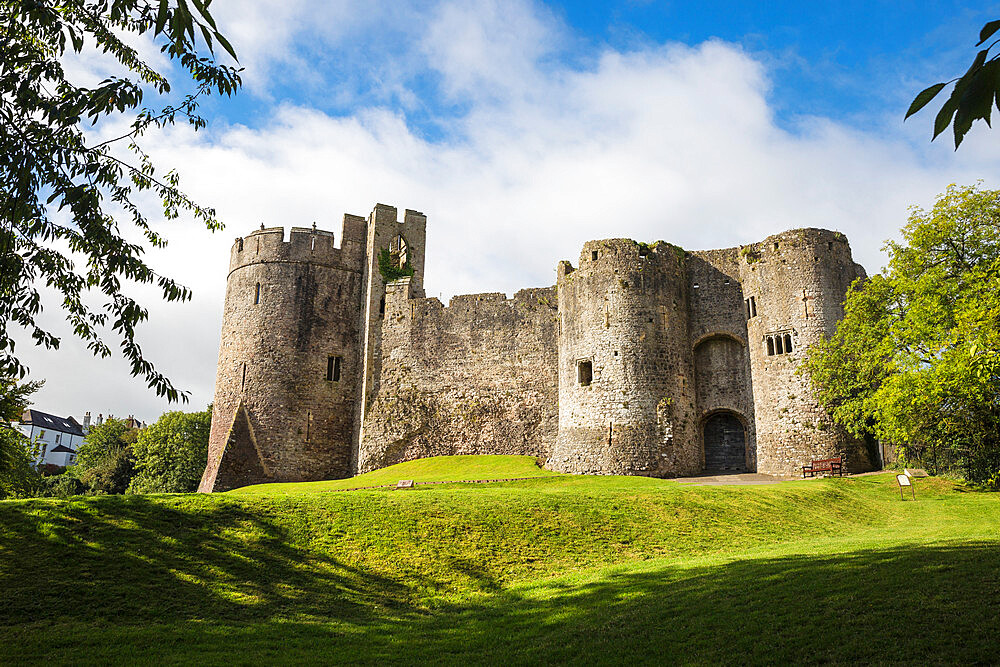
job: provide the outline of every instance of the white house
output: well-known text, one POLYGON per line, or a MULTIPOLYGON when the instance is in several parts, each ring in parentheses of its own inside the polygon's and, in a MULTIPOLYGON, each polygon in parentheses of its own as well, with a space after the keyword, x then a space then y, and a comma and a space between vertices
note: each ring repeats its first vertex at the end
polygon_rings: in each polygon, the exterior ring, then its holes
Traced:
POLYGON ((56 416, 36 410, 30 409, 23 413, 19 428, 23 434, 38 445, 39 451, 36 466, 51 465, 62 467, 75 464, 76 452, 84 438, 84 431, 80 424, 72 417, 66 418, 56 416))

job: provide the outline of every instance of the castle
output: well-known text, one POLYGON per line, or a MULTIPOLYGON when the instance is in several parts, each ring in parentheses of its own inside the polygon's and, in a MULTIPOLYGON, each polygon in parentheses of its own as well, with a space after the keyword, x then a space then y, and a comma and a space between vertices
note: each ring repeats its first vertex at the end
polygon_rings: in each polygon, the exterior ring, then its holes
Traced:
POLYGON ((867 447, 837 429, 812 395, 807 377, 796 372, 806 348, 832 332, 843 313, 842 299, 853 280, 866 276, 841 233, 803 228, 778 234, 756 244, 719 250, 687 251, 667 243, 645 244, 622 238, 586 242, 577 266, 560 261, 556 286, 521 290, 511 299, 500 293, 455 296, 447 306, 423 293, 426 216, 408 209, 398 222, 396 208, 378 204, 368 218, 345 214, 339 248, 331 232, 306 228, 263 228, 235 241, 231 251, 208 459, 200 491, 216 491, 259 482, 337 479, 415 458, 449 454, 524 454, 540 457, 551 470, 576 473, 675 476, 710 470, 742 470, 789 476, 812 459, 843 455, 851 471, 871 468, 867 447))

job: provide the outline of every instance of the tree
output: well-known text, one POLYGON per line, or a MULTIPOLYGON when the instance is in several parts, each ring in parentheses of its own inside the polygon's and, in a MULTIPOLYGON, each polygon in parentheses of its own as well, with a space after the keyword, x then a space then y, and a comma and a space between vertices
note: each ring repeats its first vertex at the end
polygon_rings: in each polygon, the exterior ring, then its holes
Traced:
POLYGON ((28 397, 40 388, 43 383, 39 381, 20 383, 9 377, 0 377, 0 499, 28 495, 32 494, 40 482, 40 476, 34 467, 36 451, 32 442, 15 428, 14 424, 22 415, 28 404, 28 397))
POLYGON ((887 242, 890 261, 885 273, 853 285, 845 300, 845 315, 832 337, 811 349, 806 364, 819 399, 837 422, 859 438, 869 434, 896 445, 906 459, 922 459, 936 471, 953 465, 970 480, 1000 487, 1000 191, 950 186, 929 212, 915 207, 902 233, 904 243, 887 242))
POLYGON ((95 492, 113 494, 121 494, 125 493, 135 474, 135 461, 133 446, 137 438, 136 429, 130 428, 126 421, 109 418, 102 423, 91 427, 77 453, 77 465, 74 472, 82 482, 95 492))
MULTIPOLYGON (((955 84, 951 94, 939 111, 935 119, 932 141, 952 124, 956 151, 975 120, 982 119, 990 127, 992 108, 994 103, 1000 111, 1000 50, 990 55, 990 51, 1000 42, 999 38, 977 53, 972 64, 965 74, 950 81, 937 83, 920 92, 910 105, 904 120, 922 109, 951 83, 955 84)), ((1000 30, 1000 19, 985 24, 980 33, 980 40, 976 46, 982 46, 1000 30)))
POLYGON ((107 325, 113 331, 134 376, 141 376, 153 390, 171 400, 187 398, 145 358, 135 339, 135 327, 149 316, 146 309, 124 293, 123 283, 154 284, 166 301, 189 300, 190 290, 151 269, 143 260, 145 247, 163 247, 167 242, 138 201, 148 192, 162 203, 164 218, 173 219, 186 210, 213 231, 221 227, 212 209, 200 206, 179 191, 177 173, 160 174, 139 143, 146 131, 186 120, 196 130, 206 123, 197 113, 200 98, 213 92, 231 96, 240 86, 238 70, 215 61, 216 44, 235 60, 235 53, 206 8, 211 0, 4 0, 0 5, 0 217, 0 375, 22 377, 27 370, 16 354, 8 325, 25 328, 37 345, 58 348, 59 339, 36 322, 41 308, 40 284, 58 291, 69 323, 94 354, 106 357, 111 353, 100 331, 107 325), (144 61, 129 41, 149 36, 194 82, 187 94, 171 96, 170 81, 144 61), (64 65, 69 55, 87 50, 105 52, 119 68, 93 89, 71 80, 64 65), (131 124, 116 137, 102 141, 84 130, 85 124, 131 119, 131 124), (143 106, 144 97, 152 92, 166 103, 157 109, 143 106), (140 233, 144 241, 127 240, 119 219, 140 233), (105 303, 94 308, 85 297, 97 292, 105 303))
POLYGON ((196 491, 207 461, 209 435, 211 423, 211 405, 205 411, 193 413, 176 411, 164 413, 156 422, 140 432, 133 447, 137 472, 128 489, 128 493, 183 493, 196 491))

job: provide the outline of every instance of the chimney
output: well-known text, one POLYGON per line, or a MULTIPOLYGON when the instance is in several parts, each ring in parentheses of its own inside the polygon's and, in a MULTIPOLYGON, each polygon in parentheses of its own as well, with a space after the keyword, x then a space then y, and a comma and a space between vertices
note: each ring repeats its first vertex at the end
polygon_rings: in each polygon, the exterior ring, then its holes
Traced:
POLYGON ((84 415, 83 424, 84 429, 85 429, 89 428, 91 420, 91 414, 88 410, 84 415))

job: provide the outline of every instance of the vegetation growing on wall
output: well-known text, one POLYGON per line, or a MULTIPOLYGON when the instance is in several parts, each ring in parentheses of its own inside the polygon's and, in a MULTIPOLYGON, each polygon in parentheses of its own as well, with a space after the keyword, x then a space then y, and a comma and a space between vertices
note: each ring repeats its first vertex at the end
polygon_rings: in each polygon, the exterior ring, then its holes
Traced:
POLYGON ((414 270, 411 264, 408 260, 401 266, 399 264, 399 258, 398 253, 391 252, 388 248, 384 248, 379 255, 379 269, 384 281, 388 283, 401 278, 414 275, 414 270))

